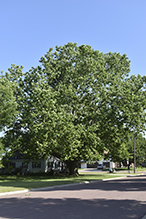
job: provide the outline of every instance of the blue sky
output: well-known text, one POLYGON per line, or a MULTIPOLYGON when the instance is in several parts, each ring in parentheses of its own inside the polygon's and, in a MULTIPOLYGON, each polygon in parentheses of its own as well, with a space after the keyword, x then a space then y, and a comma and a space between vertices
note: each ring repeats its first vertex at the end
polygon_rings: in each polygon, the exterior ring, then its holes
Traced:
POLYGON ((79 45, 84 44, 88 44, 94 49, 98 50, 105 53, 110 52, 119 52, 122 54, 126 53, 131 61, 131 74, 136 74, 145 75, 146 65, 146 0, 0 0, 0 7, 1 11, 0 16, 0 26, 1 30, 0 35, 0 70, 7 71, 11 64, 22 65, 24 66, 24 71, 30 70, 31 66, 35 67, 38 65, 40 57, 44 55, 48 51, 50 47, 60 46, 70 42, 77 42, 79 45))

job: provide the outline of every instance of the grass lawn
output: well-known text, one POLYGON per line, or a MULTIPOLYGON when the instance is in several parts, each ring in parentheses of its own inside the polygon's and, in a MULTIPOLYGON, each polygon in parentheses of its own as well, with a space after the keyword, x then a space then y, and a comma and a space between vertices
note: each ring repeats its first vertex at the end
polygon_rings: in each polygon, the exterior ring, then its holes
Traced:
MULTIPOLYGON (((118 177, 119 177, 119 174, 111 174, 104 172, 100 172, 91 174, 87 173, 81 173, 80 176, 76 177, 70 176, 22 176, 7 176, 1 175, 0 178, 0 193, 5 192, 16 191, 20 190, 36 188, 52 186, 59 185, 74 183, 84 182, 87 181, 91 181, 109 178, 118 177)), ((123 174, 120 175, 123 176, 123 174)))
MULTIPOLYGON (((146 172, 146 168, 144 167, 136 167, 136 171, 141 171, 142 173, 142 171, 146 172)), ((132 170, 134 170, 134 168, 129 168, 132 170)))

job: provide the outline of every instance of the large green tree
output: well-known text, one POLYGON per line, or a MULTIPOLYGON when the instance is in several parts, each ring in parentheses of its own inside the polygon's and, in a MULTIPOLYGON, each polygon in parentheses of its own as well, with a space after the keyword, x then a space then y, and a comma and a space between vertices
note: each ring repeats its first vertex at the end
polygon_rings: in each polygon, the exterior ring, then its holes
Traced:
POLYGON ((118 53, 109 53, 105 54, 94 50, 89 46, 77 46, 77 44, 69 43, 61 47, 56 46, 54 53, 51 48, 46 55, 41 58, 39 66, 31 69, 23 75, 22 68, 12 66, 6 76, 9 80, 17 82, 18 86, 16 94, 20 116, 13 127, 7 134, 6 138, 9 143, 11 142, 11 148, 18 149, 25 154, 29 155, 36 158, 46 157, 51 154, 63 160, 69 168, 71 174, 73 174, 77 165, 79 160, 83 159, 86 161, 98 160, 103 153, 107 151, 109 156, 113 157, 122 155, 125 150, 125 143, 128 138, 129 133, 134 129, 138 131, 140 129, 144 129, 145 111, 145 103, 144 80, 141 76, 135 77, 136 76, 129 77, 130 67, 130 62, 125 54, 121 55, 118 53))

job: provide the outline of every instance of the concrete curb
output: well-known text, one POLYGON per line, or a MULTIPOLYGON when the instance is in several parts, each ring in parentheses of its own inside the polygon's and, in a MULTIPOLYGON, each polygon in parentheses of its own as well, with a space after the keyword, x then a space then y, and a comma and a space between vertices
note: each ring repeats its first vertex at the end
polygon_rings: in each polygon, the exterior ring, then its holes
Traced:
MULTIPOLYGON (((0 193, 0 196, 10 195, 12 194, 16 194, 30 192, 40 191, 47 190, 52 190, 58 188, 66 187, 70 186, 74 185, 72 186, 78 185, 92 183, 102 182, 107 181, 114 180, 123 179, 129 177, 131 177, 140 176, 141 174, 137 175, 128 175, 114 178, 110 178, 98 180, 90 181, 86 181, 78 183, 76 183, 66 184, 53 186, 45 187, 30 189, 21 190, 17 191, 13 191, 9 192, 0 193)), ((146 219, 145 217, 144 219, 146 219)))
POLYGON ((0 196, 10 195, 13 194, 24 193, 29 191, 29 189, 25 189, 25 190, 14 191, 8 192, 0 193, 0 196))

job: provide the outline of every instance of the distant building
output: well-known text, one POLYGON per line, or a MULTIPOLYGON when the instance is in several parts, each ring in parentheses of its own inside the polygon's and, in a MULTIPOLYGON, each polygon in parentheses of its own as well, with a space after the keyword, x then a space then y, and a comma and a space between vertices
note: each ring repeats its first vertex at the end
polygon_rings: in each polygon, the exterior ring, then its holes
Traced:
POLYGON ((115 168, 115 164, 112 160, 111 162, 111 159, 106 160, 102 159, 101 161, 93 162, 95 163, 86 162, 82 160, 80 162, 80 168, 97 168, 97 165, 100 164, 106 169, 107 168, 115 168))

